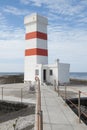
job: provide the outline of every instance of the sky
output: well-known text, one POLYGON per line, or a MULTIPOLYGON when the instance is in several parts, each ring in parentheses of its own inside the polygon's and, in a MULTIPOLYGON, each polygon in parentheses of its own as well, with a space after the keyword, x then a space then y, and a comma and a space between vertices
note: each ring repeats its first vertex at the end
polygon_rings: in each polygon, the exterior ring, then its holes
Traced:
POLYGON ((33 13, 37 13, 44 16, 48 18, 48 48, 49 60, 49 64, 54 63, 56 59, 59 59, 61 63, 69 63, 70 65, 70 72, 87 72, 87 0, 0 0, 0 72, 23 72, 24 70, 24 61, 25 41, 25 34, 24 17, 33 13))

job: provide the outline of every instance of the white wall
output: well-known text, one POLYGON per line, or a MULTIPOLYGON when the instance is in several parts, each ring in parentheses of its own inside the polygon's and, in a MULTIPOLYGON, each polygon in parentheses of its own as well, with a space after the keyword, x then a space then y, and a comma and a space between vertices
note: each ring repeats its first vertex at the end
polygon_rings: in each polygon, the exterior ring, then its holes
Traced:
POLYGON ((55 79, 56 81, 58 78, 58 67, 54 65, 52 66, 54 67, 50 67, 48 68, 49 72, 51 69, 53 71, 53 75, 50 75, 48 71, 48 77, 47 81, 53 84, 55 79))
POLYGON ((47 33, 47 26, 48 22, 47 18, 42 16, 38 15, 36 13, 29 16, 26 16, 24 19, 24 23, 26 26, 26 33, 37 31, 45 33, 47 33))
POLYGON ((58 79, 60 83, 64 83, 69 82, 69 73, 70 65, 69 64, 59 63, 58 72, 58 79))
POLYGON ((33 13, 33 14, 26 16, 25 16, 24 20, 24 24, 29 24, 35 22, 39 21, 37 22, 39 22, 47 25, 48 23, 48 19, 45 17, 41 16, 36 13, 33 13))
POLYGON ((35 81, 35 77, 38 76, 41 81, 41 66, 43 65, 37 64, 39 65, 35 65, 29 64, 30 65, 26 64, 25 69, 24 81, 35 81), (37 76, 35 72, 36 68, 39 72, 39 74, 37 76))
POLYGON ((57 80, 58 78, 58 67, 55 65, 50 65, 52 66, 46 65, 42 65, 42 73, 41 80, 43 83, 43 70, 46 69, 46 82, 48 83, 52 83, 52 85, 55 79, 57 80), (54 71, 53 72, 53 75, 50 75, 50 70, 54 71))
MULTIPOLYGON (((59 63, 58 64, 50 65, 46 66, 48 65, 45 65, 41 68, 43 69, 41 70, 46 69, 47 75, 47 81, 48 83, 52 83, 53 85, 55 79, 56 80, 57 85, 59 80, 60 83, 68 83, 69 81, 69 73, 70 65, 69 64, 59 63), (50 75, 49 71, 52 70, 53 71, 53 75, 50 75)), ((43 75, 42 76, 42 82, 43 80, 43 75)), ((43 73, 43 71, 41 72, 43 73)))
POLYGON ((26 49, 39 48, 43 49, 47 49, 47 40, 37 39, 39 38, 36 38, 32 39, 26 40, 25 46, 26 44, 26 49))
POLYGON ((47 34, 47 25, 43 24, 42 24, 38 22, 37 26, 37 30, 40 32, 47 34))
POLYGON ((30 81, 28 80, 34 81, 36 75, 35 74, 35 70, 38 69, 39 71, 39 75, 37 75, 42 83, 43 81, 43 70, 46 69, 46 79, 47 83, 49 83, 53 84, 55 79, 58 84, 58 80, 60 83, 68 83, 69 81, 69 71, 70 65, 68 64, 59 63, 58 66, 56 65, 51 66, 39 64, 35 65, 26 64, 25 71, 25 75, 24 79, 26 82, 26 80, 30 81), (53 70, 53 75, 50 75, 49 71, 52 70, 53 70))
POLYGON ((29 33, 37 31, 37 23, 33 23, 29 24, 25 26, 26 30, 26 33, 29 33))
POLYGON ((34 81, 35 77, 35 66, 30 65, 26 64, 24 70, 25 72, 24 77, 24 81, 34 81))

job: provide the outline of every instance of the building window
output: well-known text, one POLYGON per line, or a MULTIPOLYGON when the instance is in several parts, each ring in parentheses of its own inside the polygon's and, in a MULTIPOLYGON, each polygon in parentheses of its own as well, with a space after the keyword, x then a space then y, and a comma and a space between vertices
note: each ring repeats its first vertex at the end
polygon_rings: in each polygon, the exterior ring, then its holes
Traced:
POLYGON ((37 68, 35 71, 35 75, 39 75, 39 70, 37 68))
POLYGON ((49 72, 52 77, 53 74, 53 70, 50 70, 49 72))

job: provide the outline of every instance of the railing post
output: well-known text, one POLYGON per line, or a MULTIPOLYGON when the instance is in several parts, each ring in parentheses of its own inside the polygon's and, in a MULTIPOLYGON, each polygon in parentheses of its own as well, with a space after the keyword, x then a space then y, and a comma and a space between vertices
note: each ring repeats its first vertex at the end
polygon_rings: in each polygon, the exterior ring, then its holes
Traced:
POLYGON ((79 94, 78 99, 78 113, 79 119, 79 123, 81 123, 81 117, 80 119, 81 113, 80 106, 80 102, 81 92, 80 90, 78 93, 79 94))
POLYGON ((39 130, 43 130, 43 114, 42 109, 39 113, 40 119, 39 126, 40 124, 39 130))
POLYGON ((40 82, 39 77, 37 81, 38 81, 38 85, 37 88, 38 86, 37 91, 37 130, 40 130, 40 125, 41 127, 40 121, 40 117, 41 105, 41 99, 40 86, 40 82))
POLYGON ((58 97, 59 95, 59 83, 58 81, 57 89, 58 93, 58 97))
POLYGON ((65 101, 66 103, 67 93, 67 87, 65 85, 65 101))
POLYGON ((56 91, 56 80, 54 80, 54 91, 56 91))
POLYGON ((39 130, 41 130, 41 93, 40 90, 38 94, 39 94, 38 103, 39 101, 38 106, 39 104, 38 108, 39 118, 39 130))
POLYGON ((37 109, 37 124, 36 128, 38 129, 35 130, 39 130, 39 111, 37 109))
POLYGON ((13 126, 14 130, 15 130, 16 126, 16 124, 13 124, 13 126))
POLYGON ((16 118, 14 125, 13 123, 13 126, 14 130, 16 130, 17 120, 16 118))
POLYGON ((38 78, 38 90, 40 93, 40 80, 38 78))
POLYGON ((37 125, 36 123, 37 127, 36 125, 36 130, 43 130, 43 114, 41 110, 41 96, 40 85, 40 81, 38 77, 36 77, 35 80, 36 80, 38 84, 37 85, 37 110, 36 108, 37 112, 36 110, 37 114, 37 125))
POLYGON ((22 102, 23 94, 22 87, 21 90, 21 104, 22 102))
POLYGON ((3 86, 2 88, 2 101, 3 99, 3 86))

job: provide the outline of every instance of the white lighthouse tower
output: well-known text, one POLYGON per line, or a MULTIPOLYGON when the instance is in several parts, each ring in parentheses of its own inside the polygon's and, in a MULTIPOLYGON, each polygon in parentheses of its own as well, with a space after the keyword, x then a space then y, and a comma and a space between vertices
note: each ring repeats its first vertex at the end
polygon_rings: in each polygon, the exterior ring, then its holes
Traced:
POLYGON ((26 30, 25 38, 26 42, 25 55, 24 75, 24 81, 35 81, 35 77, 38 76, 42 84, 43 82, 48 83, 49 83, 53 84, 54 80, 55 80, 60 83, 70 82, 69 81, 69 71, 70 65, 65 63, 60 63, 58 59, 55 64, 48 65, 48 55, 47 38, 47 26, 48 22, 47 18, 46 18, 35 13, 33 14, 25 17, 24 22, 26 30))
POLYGON ((24 23, 26 28, 26 32, 25 37, 26 42, 25 57, 24 75, 24 81, 32 81, 34 80, 36 75, 40 75, 38 74, 41 73, 38 68, 39 66, 39 69, 41 65, 48 64, 48 54, 47 39, 47 26, 48 22, 47 18, 46 18, 35 13, 34 14, 27 16, 24 18, 24 23))

